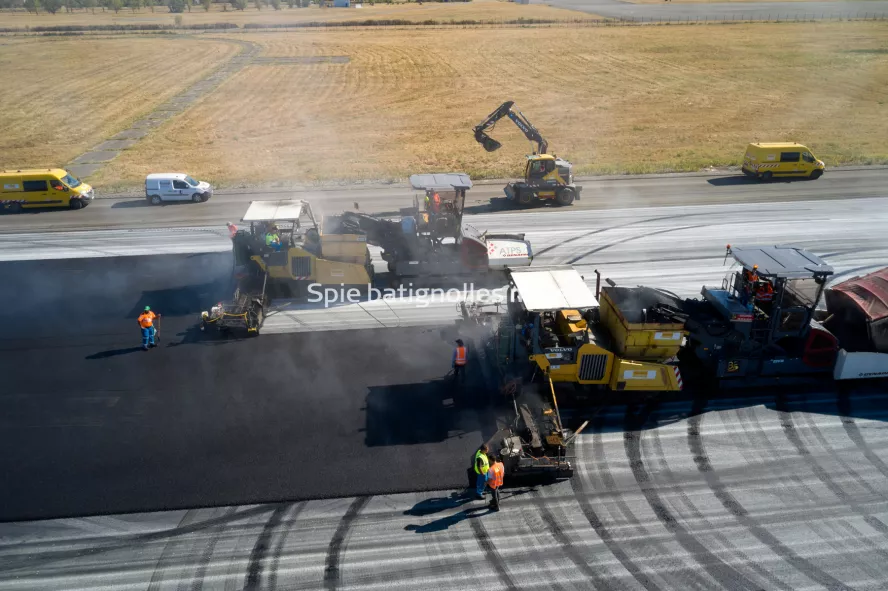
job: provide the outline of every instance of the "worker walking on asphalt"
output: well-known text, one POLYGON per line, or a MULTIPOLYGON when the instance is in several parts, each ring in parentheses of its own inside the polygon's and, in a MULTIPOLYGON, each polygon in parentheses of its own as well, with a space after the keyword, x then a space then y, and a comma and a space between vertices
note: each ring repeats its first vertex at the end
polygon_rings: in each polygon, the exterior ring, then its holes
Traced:
POLYGON ((467 361, 467 349, 461 339, 457 339, 456 342, 457 346, 454 351, 452 361, 452 368, 454 372, 454 380, 459 380, 463 374, 467 361))
POLYGON ((147 350, 151 347, 155 347, 155 338, 156 330, 154 324, 154 320, 160 316, 151 311, 150 307, 146 306, 143 312, 138 318, 138 322, 142 332, 142 346, 143 350, 147 350))
POLYGON ((489 448, 487 444, 483 444, 476 453, 474 459, 474 468, 476 475, 476 498, 483 501, 484 497, 485 487, 487 483, 487 474, 489 470, 489 457, 488 459, 489 448))
POLYGON ((501 455, 497 454, 494 462, 490 467, 487 473, 486 482, 487 486, 492 490, 492 498, 490 504, 490 508, 495 511, 499 511, 499 489, 502 487, 504 479, 504 466, 501 455))

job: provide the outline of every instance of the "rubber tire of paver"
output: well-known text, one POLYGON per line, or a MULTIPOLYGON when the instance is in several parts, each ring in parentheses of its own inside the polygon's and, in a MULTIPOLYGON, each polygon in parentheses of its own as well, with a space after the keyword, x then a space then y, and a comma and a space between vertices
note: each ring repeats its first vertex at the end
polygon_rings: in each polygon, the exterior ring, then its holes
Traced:
POLYGON ((564 206, 568 206, 572 204, 574 200, 575 196, 574 190, 568 187, 564 187, 556 196, 556 200, 559 205, 564 206))

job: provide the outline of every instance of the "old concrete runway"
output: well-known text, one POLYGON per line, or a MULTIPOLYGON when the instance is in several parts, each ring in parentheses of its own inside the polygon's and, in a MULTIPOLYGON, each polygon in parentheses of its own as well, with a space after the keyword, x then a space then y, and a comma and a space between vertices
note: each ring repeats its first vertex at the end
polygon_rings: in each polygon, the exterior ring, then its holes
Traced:
MULTIPOLYGON (((224 290, 231 260, 216 254, 116 258, 91 255, 90 259, 2 263, 4 301, 18 302, 2 312, 2 472, 5 478, 0 505, 5 519, 184 507, 175 511, 0 525, 0 589, 317 589, 401 587, 451 589, 480 585, 493 589, 882 589, 888 584, 885 393, 757 393, 757 398, 668 403, 646 408, 615 408, 598 415, 577 447, 578 476, 566 484, 511 491, 500 514, 448 494, 405 492, 460 486, 467 453, 481 438, 484 413, 451 409, 446 390, 433 382, 447 370, 450 336, 435 329, 318 332, 264 336, 254 341, 201 342, 192 338, 193 313, 224 290), (145 303, 168 308, 159 349, 138 352, 134 313, 145 303), (286 498, 283 504, 192 509, 220 504, 242 505, 286 498), (353 495, 353 499, 303 500, 309 497, 353 495)), ((665 280, 719 276, 723 243, 734 232, 752 240, 788 236, 837 261, 842 273, 888 261, 885 197, 875 192, 859 199, 762 205, 745 220, 742 206, 669 207, 669 220, 689 219, 678 233, 661 233, 664 215, 650 210, 575 213, 565 227, 551 222, 558 211, 478 217, 499 229, 522 229, 534 220, 539 263, 567 262, 635 269, 621 280, 644 279, 678 247, 685 265, 657 267, 665 280)), ((83 232, 79 243, 87 245, 93 232, 83 232)))

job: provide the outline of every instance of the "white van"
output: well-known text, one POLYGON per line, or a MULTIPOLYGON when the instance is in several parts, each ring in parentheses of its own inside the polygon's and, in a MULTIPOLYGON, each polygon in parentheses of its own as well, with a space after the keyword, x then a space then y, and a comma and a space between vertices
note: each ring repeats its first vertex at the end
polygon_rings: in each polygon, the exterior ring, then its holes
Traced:
POLYGON ((191 201, 197 203, 206 201, 213 195, 213 188, 209 183, 198 181, 183 173, 158 173, 147 175, 145 183, 145 189, 146 199, 153 205, 159 205, 164 202, 173 201, 191 201))

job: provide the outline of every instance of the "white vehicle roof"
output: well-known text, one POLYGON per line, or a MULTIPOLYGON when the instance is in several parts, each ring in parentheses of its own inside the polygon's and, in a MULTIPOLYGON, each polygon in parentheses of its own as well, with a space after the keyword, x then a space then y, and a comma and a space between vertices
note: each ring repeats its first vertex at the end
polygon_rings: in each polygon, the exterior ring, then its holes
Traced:
POLYGON ((304 210, 308 204, 301 200, 287 199, 283 200, 252 201, 247 211, 244 215, 241 221, 245 222, 264 221, 292 221, 299 220, 304 210))
POLYGON ((538 312, 576 309, 581 310, 599 307, 599 303, 592 290, 588 287, 580 274, 569 264, 559 266, 519 268, 509 268, 512 280, 527 311, 538 312))
POLYGON ((147 175, 146 180, 164 180, 168 179, 175 180, 184 180, 189 175, 182 173, 155 173, 147 175))

